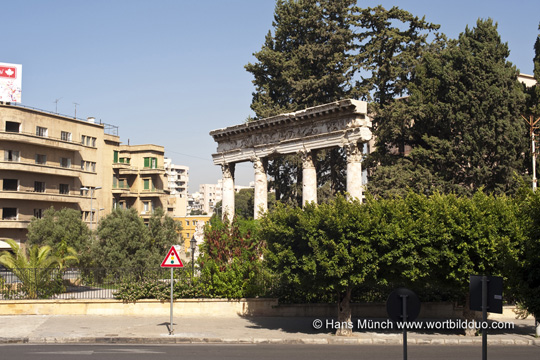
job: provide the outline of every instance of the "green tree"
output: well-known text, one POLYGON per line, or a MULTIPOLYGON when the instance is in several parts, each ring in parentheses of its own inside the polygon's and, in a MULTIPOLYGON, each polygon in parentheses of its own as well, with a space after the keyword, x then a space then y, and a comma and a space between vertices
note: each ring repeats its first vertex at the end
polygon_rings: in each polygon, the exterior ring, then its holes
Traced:
POLYGON ((299 1, 277 0, 273 24, 274 32, 269 31, 262 49, 254 55, 259 62, 246 64, 246 70, 253 74, 256 90, 253 94, 252 108, 258 118, 263 118, 330 102, 344 97, 350 92, 352 75, 352 57, 349 52, 353 49, 352 14, 355 2, 351 0, 303 0, 299 1))
POLYGON ((467 299, 469 276, 473 274, 501 275, 510 273, 517 257, 525 236, 519 216, 519 207, 512 199, 505 196, 495 196, 478 192, 471 197, 459 197, 453 194, 442 194, 436 193, 430 196, 421 195, 410 192, 406 197, 380 200, 369 199, 366 205, 369 210, 369 215, 378 225, 373 227, 372 240, 376 245, 380 258, 380 265, 379 279, 416 288, 421 293, 431 296, 439 294, 449 300, 463 302, 467 299))
POLYGON ((151 244, 150 244, 152 251, 158 254, 162 257, 165 255, 172 245, 178 244, 182 243, 180 233, 182 229, 181 223, 175 220, 166 214, 162 208, 156 208, 152 214, 148 222, 148 228, 150 235, 151 244))
MULTIPOLYGON (((335 200, 318 206, 311 204, 302 209, 277 205, 275 210, 262 219, 261 237, 267 242, 268 251, 264 254, 268 265, 279 277, 282 287, 304 293, 308 301, 324 297, 337 299, 338 307, 338 318, 340 322, 351 321, 350 301, 352 292, 359 286, 367 282, 374 281, 374 276, 378 268, 378 258, 367 231, 370 219, 359 202, 350 202, 339 195, 335 200)), ((352 330, 344 328, 337 331, 341 335, 349 335, 352 330)))
POLYGON ((517 297, 519 302, 524 305, 527 311, 535 317, 536 321, 536 335, 540 337, 540 232, 540 192, 532 192, 528 187, 524 195, 519 199, 519 203, 523 216, 523 226, 528 237, 523 245, 514 279, 517 283, 517 297))
POLYGON ((136 268, 140 269, 151 268, 158 268, 168 248, 179 242, 178 224, 168 216, 163 216, 163 211, 157 208, 146 226, 141 216, 140 218, 135 209, 116 209, 100 221, 97 233, 97 239, 91 252, 97 267, 110 268, 136 268))
POLYGON ((373 100, 382 107, 407 93, 409 84, 413 77, 415 67, 419 59, 426 48, 428 32, 439 29, 439 25, 426 22, 424 17, 420 18, 404 10, 394 6, 390 10, 386 10, 382 5, 372 8, 362 9, 358 16, 358 24, 359 30, 356 36, 360 44, 356 60, 357 65, 365 74, 358 83, 355 90, 358 96, 363 96, 373 100))
MULTIPOLYGON (((261 50, 253 55, 258 59, 256 63, 246 64, 246 70, 253 74, 255 89, 251 106, 258 119, 272 116, 330 102, 348 97, 352 88, 352 79, 354 74, 352 50, 354 50, 353 15, 356 9, 354 0, 303 0, 299 1, 279 0, 276 4, 273 24, 274 32, 269 31, 261 50)), ((269 184, 276 192, 276 199, 301 205, 302 167, 298 156, 288 156, 284 158, 269 159, 268 172, 272 179, 269 184)), ((345 185, 343 172, 334 169, 345 169, 344 155, 336 149, 331 151, 328 157, 325 152, 319 166, 321 173, 329 173, 328 177, 320 177, 320 181, 331 181, 333 191, 343 190, 345 185)))
POLYGON ((379 172, 388 173, 387 165, 392 166, 392 171, 403 177, 397 181, 403 191, 409 191, 402 185, 419 186, 413 182, 419 180, 420 188, 428 194, 436 190, 472 196, 480 187, 491 193, 510 193, 517 188, 515 173, 522 174, 525 168, 524 155, 527 151, 526 132, 523 121, 517 121, 523 108, 525 99, 522 89, 517 80, 518 71, 507 59, 509 54, 508 45, 501 43, 496 24, 489 20, 479 20, 476 27, 472 29, 467 28, 459 37, 458 42, 450 42, 446 49, 425 53, 410 86, 410 97, 403 106, 407 108, 403 113, 410 119, 409 144, 413 147, 409 156, 387 154, 386 160, 370 177, 369 190, 378 195, 395 190, 388 187, 389 183, 379 172))
MULTIPOLYGON (((536 120, 540 115, 540 35, 538 35, 536 40, 534 46, 535 55, 533 59, 534 69, 534 76, 537 84, 529 89, 528 90, 528 113, 532 114, 536 120)), ((539 31, 540 29, 540 23, 539 25, 539 31)))
POLYGON ((53 271, 59 268, 62 262, 77 258, 67 254, 65 259, 61 259, 53 255, 51 247, 46 245, 38 247, 37 245, 30 247, 29 251, 24 250, 13 240, 7 238, 6 242, 10 245, 12 253, 5 251, 0 255, 0 263, 10 269, 22 283, 21 291, 30 299, 42 298, 46 298, 55 293, 61 292, 62 288, 61 277, 53 275, 53 271))
MULTIPOLYGON (((69 255, 75 255, 82 260, 82 264, 88 263, 88 254, 90 246, 90 231, 86 223, 82 221, 81 216, 79 211, 72 209, 64 208, 60 210, 56 210, 52 207, 45 211, 42 218, 33 218, 28 226, 27 243, 29 247, 36 245, 47 245, 53 249, 53 251, 58 258, 62 259, 69 255)), ((64 265, 70 265, 68 261, 64 265)))
POLYGON ((205 225, 204 234, 205 240, 200 249, 201 254, 198 260, 201 270, 200 284, 204 287, 206 293, 213 297, 237 298, 259 296, 263 291, 265 273, 263 268, 261 259, 263 246, 257 235, 256 221, 241 219, 236 217, 230 222, 227 218, 223 221, 213 217, 210 223, 205 225))

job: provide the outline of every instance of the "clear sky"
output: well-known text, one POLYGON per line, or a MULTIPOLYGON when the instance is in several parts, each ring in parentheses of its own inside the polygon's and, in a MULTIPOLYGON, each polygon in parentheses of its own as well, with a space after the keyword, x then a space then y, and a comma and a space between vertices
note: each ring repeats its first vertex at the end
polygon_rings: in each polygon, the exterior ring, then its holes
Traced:
MULTIPOLYGON (((23 64, 22 104, 52 111, 73 116, 77 102, 77 117, 94 116, 97 120, 118 126, 122 143, 135 144, 157 144, 165 147, 165 154, 176 164, 190 166, 190 192, 197 191, 200 183, 216 183, 222 172, 210 159, 217 146, 208 134, 212 130, 242 123, 252 113, 250 106, 253 89, 252 76, 244 70, 244 65, 255 60, 252 54, 260 49, 273 20, 274 0, 145 0, 21 0, 1 2, 2 26, 1 62, 23 64)), ((540 0, 467 0, 440 1, 436 0, 374 1, 360 1, 358 6, 367 7, 381 4, 388 8, 396 5, 441 26, 441 31, 451 38, 456 38, 468 26, 473 28, 478 18, 491 18, 497 22, 503 42, 507 42, 511 51, 509 60, 524 73, 532 75, 534 47, 540 21, 540 0)), ((237 164, 237 184, 246 185, 254 178, 251 163, 237 164)))

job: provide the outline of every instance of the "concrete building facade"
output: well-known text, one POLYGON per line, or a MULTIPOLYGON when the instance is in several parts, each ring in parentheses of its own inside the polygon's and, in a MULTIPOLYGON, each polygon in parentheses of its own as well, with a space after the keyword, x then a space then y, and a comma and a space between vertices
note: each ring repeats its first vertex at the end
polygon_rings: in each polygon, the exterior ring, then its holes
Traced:
POLYGON ((112 207, 129 208, 135 208, 138 214, 144 219, 148 219, 155 208, 160 207, 167 210, 169 192, 168 181, 165 173, 164 162, 164 147, 150 144, 148 145, 120 145, 117 149, 113 151, 113 161, 112 165, 114 172, 112 178, 112 192, 113 200, 112 207))
POLYGON ((106 133, 106 124, 97 124, 92 117, 86 120, 75 119, 19 106, 0 104, 0 193, 0 238, 10 238, 20 241, 25 240, 27 227, 33 217, 40 218, 47 208, 72 208, 80 211, 84 220, 90 225, 96 225, 98 209, 104 209, 99 215, 106 215, 112 209, 112 181, 102 181, 112 178, 113 149, 120 145, 119 137, 114 133, 106 133))
POLYGON ((95 122, 94 118, 77 119, 17 105, 0 104, 0 248, 8 248, 2 239, 10 238, 22 243, 26 240, 27 228, 32 218, 40 218, 45 210, 51 207, 56 209, 69 208, 80 211, 83 219, 95 231, 100 218, 110 213, 116 206, 135 207, 142 218, 148 218, 154 208, 167 206, 168 186, 163 166, 164 148, 156 145, 121 145, 117 127, 95 122))
POLYGON ((168 199, 168 212, 171 217, 181 217, 186 216, 187 211, 188 201, 189 167, 180 165, 173 164, 171 159, 165 157, 164 162, 165 171, 168 181, 168 186, 170 191, 170 195, 168 199))

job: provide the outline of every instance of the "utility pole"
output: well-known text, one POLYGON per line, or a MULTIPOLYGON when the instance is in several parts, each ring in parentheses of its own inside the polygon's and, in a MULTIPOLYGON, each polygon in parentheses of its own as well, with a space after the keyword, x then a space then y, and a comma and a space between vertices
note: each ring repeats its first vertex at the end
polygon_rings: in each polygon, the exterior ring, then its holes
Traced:
POLYGON ((532 170, 533 174, 532 185, 533 191, 536 191, 537 186, 536 169, 536 158, 535 139, 535 135, 534 130, 538 128, 536 125, 540 121, 540 117, 537 119, 535 121, 533 115, 529 115, 529 119, 528 120, 525 116, 521 115, 524 120, 526 121, 529 126, 531 142, 532 162, 532 170))

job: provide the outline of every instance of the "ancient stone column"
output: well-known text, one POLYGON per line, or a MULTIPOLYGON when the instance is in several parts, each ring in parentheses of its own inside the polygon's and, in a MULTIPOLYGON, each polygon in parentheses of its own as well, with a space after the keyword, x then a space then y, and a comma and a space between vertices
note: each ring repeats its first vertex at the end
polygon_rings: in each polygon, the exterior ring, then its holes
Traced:
POLYGON ((299 151, 302 158, 303 167, 302 176, 303 192, 302 196, 303 202, 302 200, 303 207, 306 203, 313 202, 317 203, 317 179, 316 170, 314 162, 314 151, 303 149, 305 150, 299 151))
POLYGON ((222 167, 223 189, 222 190, 222 216, 223 220, 226 216, 231 222, 235 213, 235 198, 234 179, 235 163, 230 163, 228 164, 223 164, 222 167))
POLYGON ((252 160, 254 168, 255 189, 254 190, 254 218, 257 219, 259 218, 267 211, 268 207, 267 181, 267 177, 266 170, 267 164, 266 159, 262 159, 258 157, 254 157, 252 160))
POLYGON ((351 143, 346 146, 347 160, 347 191, 351 199, 357 199, 362 201, 363 192, 362 175, 362 167, 361 163, 362 159, 362 152, 357 143, 351 143))

